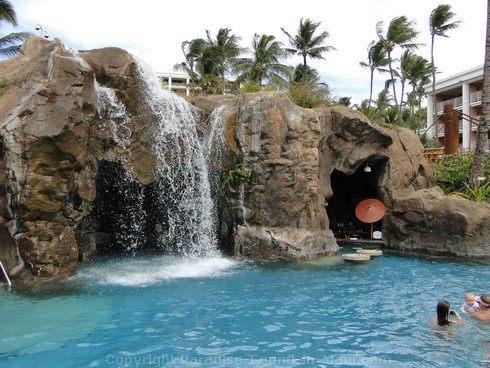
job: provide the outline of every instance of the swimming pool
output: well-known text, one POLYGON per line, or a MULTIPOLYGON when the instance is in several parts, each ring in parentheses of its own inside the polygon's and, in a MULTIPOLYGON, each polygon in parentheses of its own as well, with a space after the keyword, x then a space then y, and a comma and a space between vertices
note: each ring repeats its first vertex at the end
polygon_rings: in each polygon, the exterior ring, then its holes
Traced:
POLYGON ((32 286, 18 286, 0 291, 0 367, 313 367, 478 367, 490 358, 490 325, 466 318, 466 324, 442 330, 430 324, 428 318, 435 313, 435 305, 439 298, 445 298, 457 309, 462 305, 464 292, 484 293, 490 275, 490 266, 477 262, 458 262, 454 260, 406 257, 386 253, 365 264, 346 263, 338 256, 297 264, 244 262, 226 258, 191 260, 157 256, 104 260, 81 266, 76 276, 62 283, 32 286))

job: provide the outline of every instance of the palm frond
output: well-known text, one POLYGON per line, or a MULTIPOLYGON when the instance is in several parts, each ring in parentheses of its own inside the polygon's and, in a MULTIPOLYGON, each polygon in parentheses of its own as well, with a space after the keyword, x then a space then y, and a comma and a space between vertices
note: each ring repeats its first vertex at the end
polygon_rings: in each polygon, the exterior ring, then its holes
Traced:
POLYGON ((0 21, 4 21, 14 26, 17 26, 16 14, 10 1, 6 0, 0 0, 0 21))

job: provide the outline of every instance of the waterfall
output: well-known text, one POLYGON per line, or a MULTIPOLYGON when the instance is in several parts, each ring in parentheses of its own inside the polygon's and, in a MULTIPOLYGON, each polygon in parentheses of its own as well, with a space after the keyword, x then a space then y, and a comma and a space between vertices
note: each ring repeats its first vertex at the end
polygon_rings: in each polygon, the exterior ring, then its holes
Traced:
POLYGON ((211 158, 213 150, 221 144, 223 124, 216 118, 211 120, 218 122, 207 133, 202 143, 199 139, 195 116, 190 104, 180 97, 164 89, 155 74, 145 63, 136 59, 136 72, 141 82, 138 94, 134 96, 140 114, 145 117, 144 123, 150 133, 147 144, 153 152, 156 162, 155 173, 159 180, 155 183, 144 187, 125 169, 129 164, 131 152, 130 145, 131 140, 130 119, 125 110, 125 106, 117 98, 113 90, 96 84, 96 89, 98 96, 101 134, 111 148, 109 162, 104 162, 101 187, 110 192, 104 202, 102 211, 110 212, 103 215, 112 217, 107 222, 113 240, 119 246, 123 243, 125 250, 137 250, 144 241, 146 249, 158 249, 190 258, 201 257, 210 257, 218 255, 215 227, 215 214, 209 180, 208 165, 217 165, 211 158))
POLYGON ((98 113, 100 120, 100 128, 106 130, 106 136, 111 139, 124 150, 128 148, 130 143, 131 131, 128 126, 129 120, 126 114, 126 110, 124 104, 120 102, 115 93, 111 88, 103 87, 95 80, 95 88, 98 99, 98 113))
POLYGON ((137 69, 142 81, 140 103, 145 111, 151 111, 151 115, 155 121, 149 122, 155 124, 157 129, 151 145, 157 159, 156 169, 160 179, 158 183, 159 195, 153 205, 161 222, 155 224, 155 229, 159 232, 158 241, 162 247, 169 247, 176 253, 192 257, 214 256, 218 253, 217 249, 215 231, 215 219, 213 215, 213 202, 211 196, 207 165, 201 143, 198 137, 195 117, 188 102, 163 88, 155 74, 148 66, 141 61, 137 60, 137 69))
MULTIPOLYGON (((118 203, 105 203, 102 212, 103 217, 111 217, 111 223, 117 224, 117 228, 111 230, 112 242, 121 246, 128 251, 136 251, 145 240, 144 232, 146 216, 144 205, 144 187, 140 186, 128 171, 122 169, 122 167, 117 168, 110 164, 102 162, 99 167, 103 173, 101 190, 110 191, 112 195, 119 199, 118 203)), ((104 132, 104 136, 120 152, 125 153, 117 155, 122 166, 128 162, 128 155, 132 154, 129 148, 131 131, 128 125, 130 120, 126 114, 125 106, 119 100, 112 89, 101 86, 96 80, 95 87, 98 98, 98 113, 100 120, 99 129, 104 132)))
POLYGON ((224 137, 224 128, 225 126, 223 118, 221 116, 223 106, 219 106, 218 108, 214 109, 209 118, 208 125, 206 131, 204 132, 202 142, 203 152, 209 171, 214 171, 221 170, 224 153, 227 146, 224 137))

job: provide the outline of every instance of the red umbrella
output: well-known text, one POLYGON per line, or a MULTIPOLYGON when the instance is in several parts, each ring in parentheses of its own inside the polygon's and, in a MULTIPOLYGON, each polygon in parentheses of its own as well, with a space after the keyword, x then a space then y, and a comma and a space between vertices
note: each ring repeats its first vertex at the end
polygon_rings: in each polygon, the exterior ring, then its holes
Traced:
POLYGON ((373 223, 379 221, 384 217, 386 210, 384 203, 377 199, 372 198, 368 198, 358 203, 355 209, 356 216, 360 221, 371 224, 371 238, 372 240, 373 228, 373 223))

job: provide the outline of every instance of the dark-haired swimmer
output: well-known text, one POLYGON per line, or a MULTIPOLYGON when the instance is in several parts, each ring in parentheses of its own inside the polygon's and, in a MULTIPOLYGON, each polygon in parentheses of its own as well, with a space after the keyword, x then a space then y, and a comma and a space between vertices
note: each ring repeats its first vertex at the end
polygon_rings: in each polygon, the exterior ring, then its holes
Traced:
POLYGON ((436 308, 437 316, 437 320, 433 317, 431 317, 431 320, 436 321, 439 326, 448 326, 452 324, 458 324, 462 322, 461 317, 457 311, 451 310, 449 301, 444 300, 440 300, 437 304, 436 308), (450 315, 456 317, 456 319, 449 319, 450 315))

